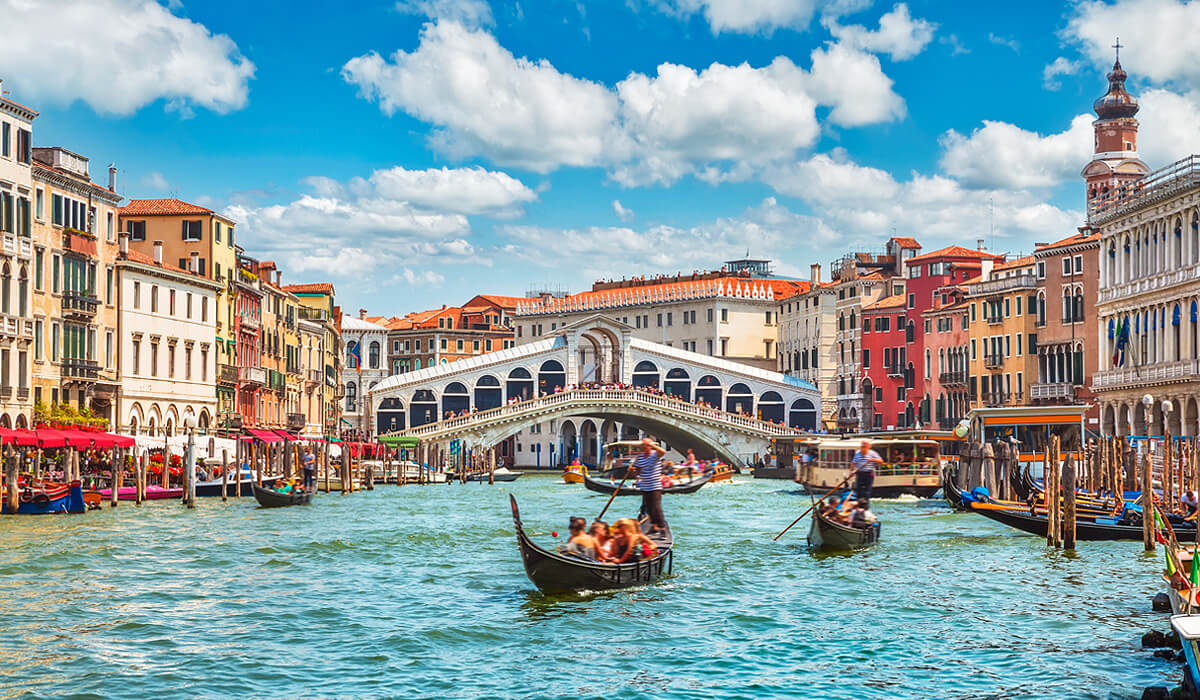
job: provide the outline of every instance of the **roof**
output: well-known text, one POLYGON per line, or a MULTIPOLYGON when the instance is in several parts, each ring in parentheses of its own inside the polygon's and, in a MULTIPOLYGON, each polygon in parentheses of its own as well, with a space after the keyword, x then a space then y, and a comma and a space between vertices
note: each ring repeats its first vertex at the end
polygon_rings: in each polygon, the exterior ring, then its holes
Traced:
POLYGON ((919 249, 922 247, 916 239, 911 237, 892 237, 889 242, 896 242, 900 247, 908 249, 919 249))
POLYGON ((193 215, 210 215, 216 213, 210 209, 185 202, 175 198, 164 198, 160 199, 130 199, 129 203, 119 209, 120 215, 125 216, 193 215))
POLYGON ((383 380, 377 385, 369 390, 367 394, 374 394, 416 383, 424 383, 433 378, 438 378, 493 365, 502 364, 514 359, 523 358, 548 352, 567 345, 564 336, 559 335, 522 345, 493 352, 463 358, 456 361, 393 375, 383 380))
POLYGON ((325 293, 334 294, 334 289, 333 284, 325 281, 320 283, 291 284, 282 286, 283 291, 299 294, 308 293, 325 293))
MULTIPOLYGON (((83 179, 79 175, 53 166, 38 160, 34 158, 31 164, 33 168, 44 170, 59 174, 65 177, 75 180, 83 179)), ((106 187, 100 185, 87 179, 87 186, 104 193, 120 199, 120 195, 106 187)))
POLYGON ((1098 242, 1102 236, 1098 231, 1090 234, 1079 233, 1050 244, 1039 246, 1036 252, 1040 253, 1050 251, 1056 248, 1062 247, 1066 247, 1094 242, 1098 242))
POLYGON ((517 314, 564 313, 699 299, 726 297, 775 301, 809 291, 811 285, 810 281, 731 277, 659 283, 583 292, 569 296, 531 300, 518 306, 517 314))
POLYGON ((959 258, 982 259, 1001 260, 1006 256, 993 254, 987 252, 956 245, 952 245, 941 249, 919 255, 909 259, 908 263, 920 262, 937 258, 959 258))
POLYGON ((1010 261, 1002 262, 995 264, 993 268, 993 272, 1029 266, 1033 265, 1035 261, 1034 256, 1025 256, 1010 261))
POLYGON ((482 295, 477 295, 477 298, 485 299, 505 309, 515 309, 518 304, 536 300, 532 298, 484 294, 482 295))
POLYGON ((905 297, 901 295, 893 295, 883 298, 863 308, 864 312, 868 311, 881 310, 895 308, 904 306, 906 302, 905 297))
POLYGON ((351 316, 344 315, 342 319, 342 326, 343 330, 367 331, 375 331, 382 332, 387 330, 381 325, 366 320, 351 316))
POLYGON ((816 391, 817 387, 809 381, 735 361, 686 350, 631 336, 629 343, 630 348, 678 359, 721 370, 730 374, 741 375, 771 382, 793 386, 816 391))

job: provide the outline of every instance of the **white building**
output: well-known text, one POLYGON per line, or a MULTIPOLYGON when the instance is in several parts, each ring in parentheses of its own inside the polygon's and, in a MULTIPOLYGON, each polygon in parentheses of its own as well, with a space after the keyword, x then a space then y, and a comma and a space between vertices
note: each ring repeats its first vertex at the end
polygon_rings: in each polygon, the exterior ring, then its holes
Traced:
POLYGON ((341 327, 346 359, 342 372, 342 381, 345 391, 342 419, 351 426, 348 430, 357 431, 361 439, 369 439, 375 432, 369 402, 365 398, 368 391, 388 376, 387 365, 385 361, 389 329, 381 325, 365 320, 365 311, 360 311, 360 317, 343 316, 341 327))
POLYGON ((36 112, 4 97, 0 83, 0 266, 3 270, 3 298, 0 307, 0 427, 25 427, 32 416, 30 355, 32 350, 33 322, 30 316, 28 283, 32 254, 32 122, 37 116, 36 112), (15 279, 17 290, 10 289, 15 279))
POLYGON ((118 418, 117 430, 137 434, 174 434, 188 414, 195 415, 202 431, 212 424, 216 413, 216 298, 223 285, 194 273, 197 254, 193 254, 189 271, 163 264, 161 242, 156 241, 153 259, 128 249, 126 234, 121 234, 121 251, 115 266, 118 294, 118 376, 119 388, 115 414, 118 418))
POLYGON ((778 371, 813 383, 821 392, 820 419, 828 419, 836 414, 838 389, 837 378, 838 357, 835 342, 837 323, 837 283, 821 281, 821 268, 819 264, 811 264, 810 288, 779 302, 779 350, 778 371))

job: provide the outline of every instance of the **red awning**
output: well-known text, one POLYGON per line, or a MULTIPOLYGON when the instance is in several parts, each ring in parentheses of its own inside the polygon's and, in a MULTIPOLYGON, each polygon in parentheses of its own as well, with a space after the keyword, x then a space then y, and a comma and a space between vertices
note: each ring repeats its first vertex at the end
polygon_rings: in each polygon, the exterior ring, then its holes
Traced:
POLYGON ((45 428, 29 431, 24 431, 26 435, 17 437, 16 444, 20 446, 28 446, 48 448, 68 446, 67 439, 58 430, 45 428))
POLYGON ((267 443, 281 442, 282 438, 273 431, 249 428, 247 431, 253 438, 261 441, 267 443))
POLYGON ((298 440, 298 438, 285 431, 281 430, 272 431, 277 434, 282 440, 289 442, 293 442, 298 440))

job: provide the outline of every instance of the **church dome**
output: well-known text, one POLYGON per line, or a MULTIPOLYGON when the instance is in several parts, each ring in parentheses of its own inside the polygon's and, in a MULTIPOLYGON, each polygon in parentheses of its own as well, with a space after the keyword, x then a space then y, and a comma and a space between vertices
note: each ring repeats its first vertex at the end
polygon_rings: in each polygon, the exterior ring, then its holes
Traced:
POLYGON ((1108 92, 1093 103, 1094 110, 1101 119, 1132 118, 1139 111, 1138 101, 1126 91, 1124 84, 1127 75, 1117 60, 1114 64, 1112 71, 1108 74, 1109 86, 1108 92))

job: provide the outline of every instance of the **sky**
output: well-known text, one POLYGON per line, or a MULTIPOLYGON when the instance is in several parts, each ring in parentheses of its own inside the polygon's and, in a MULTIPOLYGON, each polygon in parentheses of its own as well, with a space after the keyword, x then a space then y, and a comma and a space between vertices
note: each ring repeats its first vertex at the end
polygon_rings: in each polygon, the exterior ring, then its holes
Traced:
POLYGON ((90 158, 93 177, 103 182, 109 162, 119 167, 118 191, 130 198, 173 196, 221 211, 238 222, 238 241, 252 257, 277 260, 287 282, 332 281, 342 308, 387 316, 464 302, 477 293, 520 295, 531 289, 585 290, 594 280, 710 269, 744 255, 774 260, 778 274, 801 277, 851 250, 879 250, 890 235, 915 236, 927 250, 984 239, 989 250, 1015 255, 1071 235, 1084 222, 1081 171, 1092 151, 1091 102, 1105 92, 1118 35, 1129 89, 1141 100, 1139 154, 1155 170, 1200 149, 1200 3, 1159 0, 982 3, 848 0, 389 0, 329 4, 300 0, 235 3, 192 0, 0 0, 6 31, 0 46, 0 79, 9 98, 37 109, 34 145, 60 145, 90 158))

